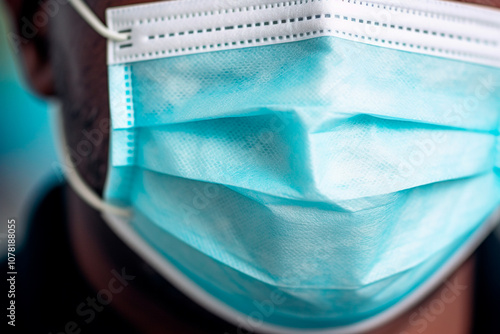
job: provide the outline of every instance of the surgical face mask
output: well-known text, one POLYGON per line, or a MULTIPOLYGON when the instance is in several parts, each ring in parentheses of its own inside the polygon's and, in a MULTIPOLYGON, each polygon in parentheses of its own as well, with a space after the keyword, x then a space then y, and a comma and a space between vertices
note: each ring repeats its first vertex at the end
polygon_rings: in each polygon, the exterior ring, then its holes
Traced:
POLYGON ((193 0, 162 2, 107 9, 105 28, 81 1, 71 0, 77 10, 108 40, 109 95, 112 122, 108 178, 103 202, 72 172, 68 179, 84 199, 102 211, 106 221, 121 238, 174 285, 208 310, 244 329, 277 333, 306 332, 352 333, 376 327, 409 309, 435 288, 473 251, 497 222, 500 199, 500 11, 440 1, 352 1, 330 0, 288 1, 260 0, 193 0))

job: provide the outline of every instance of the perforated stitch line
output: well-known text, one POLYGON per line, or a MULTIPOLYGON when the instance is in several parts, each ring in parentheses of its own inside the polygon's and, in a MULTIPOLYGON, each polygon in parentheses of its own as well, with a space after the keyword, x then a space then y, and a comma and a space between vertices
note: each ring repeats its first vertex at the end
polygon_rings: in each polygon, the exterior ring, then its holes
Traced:
POLYGON ((118 61, 122 61, 142 59, 148 59, 162 55, 175 55, 173 56, 188 54, 191 52, 204 51, 208 50, 212 51, 238 45, 243 46, 247 45, 250 46, 256 44, 265 45, 269 42, 280 41, 287 41, 304 40, 304 38, 312 38, 316 35, 328 36, 334 32, 338 36, 348 36, 353 37, 383 45, 392 45, 401 46, 407 50, 420 50, 429 51, 434 53, 450 55, 467 58, 471 60, 476 59, 480 59, 492 61, 498 61, 498 58, 478 54, 461 52, 456 50, 441 48, 436 48, 416 43, 395 41, 387 39, 376 38, 359 34, 354 34, 339 30, 326 29, 328 30, 317 30, 289 35, 271 36, 252 39, 227 42, 223 42, 216 44, 203 45, 174 49, 159 50, 155 51, 122 56, 117 58, 118 61))
POLYGON ((127 118, 127 164, 135 164, 135 130, 131 128, 134 126, 135 120, 133 105, 132 82, 132 73, 131 66, 125 64, 124 69, 124 77, 125 107, 127 115, 126 120, 127 118))
MULTIPOLYGON (((291 6, 299 6, 304 4, 324 1, 327 2, 330 0, 298 0, 294 1, 290 1, 274 3, 232 8, 209 11, 201 12, 193 12, 169 16, 161 16, 146 18, 139 20, 139 24, 157 23, 161 21, 180 20, 205 16, 209 16, 225 14, 232 12, 252 11, 291 6)), ((342 0, 342 2, 354 5, 362 5, 385 9, 397 12, 420 16, 424 16, 439 19, 443 19, 454 22, 474 23, 485 26, 496 27, 500 27, 500 24, 496 25, 491 22, 471 18, 461 17, 425 11, 420 11, 406 7, 401 7, 377 4, 369 1, 360 1, 342 0)), ((115 21, 116 26, 125 25, 132 25, 137 24, 137 21, 117 21, 115 21)), ((453 7, 463 9, 457 4, 452 4, 441 2, 435 2, 442 6, 453 7)), ((124 8, 122 9, 116 9, 116 14, 134 10, 131 8, 124 8)))
POLYGON ((242 29, 265 26, 285 24, 289 24, 297 22, 322 19, 335 19, 355 22, 360 24, 380 26, 385 28, 401 30, 422 34, 432 35, 437 37, 463 40, 467 42, 475 42, 479 44, 490 45, 490 44, 496 46, 497 42, 493 40, 474 38, 467 36, 448 34, 431 30, 406 26, 383 23, 376 21, 361 19, 349 16, 345 16, 340 14, 333 14, 328 13, 324 14, 317 14, 300 17, 283 19, 278 19, 271 21, 267 21, 227 26, 184 31, 153 35, 148 36, 148 40, 160 39, 179 36, 188 35, 207 33, 218 31, 238 29, 242 29))
MULTIPOLYGON (((441 13, 435 13, 435 12, 412 9, 408 7, 400 7, 388 5, 383 5, 374 3, 370 1, 359 1, 343 0, 341 1, 353 4, 357 4, 361 6, 364 4, 366 6, 379 8, 401 13, 410 14, 416 16, 423 16, 452 22, 465 23, 474 23, 480 25, 491 27, 500 27, 500 24, 495 24, 491 21, 485 21, 477 19, 472 18, 449 15, 441 13)), ((458 8, 461 10, 464 8, 455 3, 443 2, 439 2, 439 5, 443 7, 449 7, 458 8)))
MULTIPOLYGON (((240 12, 247 11, 254 11, 268 9, 272 9, 282 7, 303 5, 308 3, 319 2, 323 0, 297 0, 295 1, 277 2, 277 3, 253 5, 241 7, 229 8, 217 10, 201 12, 194 12, 169 16, 163 16, 140 19, 138 24, 145 24, 154 23, 162 21, 181 20, 205 16, 209 16, 220 15, 230 13, 240 12)), ((115 21, 117 25, 124 24, 132 25, 137 23, 137 21, 115 21)), ((121 13, 132 10, 132 8, 125 8, 121 9, 116 9, 116 14, 121 13)))

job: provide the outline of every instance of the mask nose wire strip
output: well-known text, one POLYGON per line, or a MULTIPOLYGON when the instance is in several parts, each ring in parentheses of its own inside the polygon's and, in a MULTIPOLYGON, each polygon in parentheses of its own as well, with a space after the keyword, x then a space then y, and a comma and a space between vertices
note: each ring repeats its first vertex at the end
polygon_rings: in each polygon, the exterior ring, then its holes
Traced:
POLYGON ((103 24, 86 4, 81 0, 69 0, 69 1, 73 7, 92 28, 102 36, 108 39, 119 41, 124 41, 128 39, 129 35, 124 33, 120 33, 112 30, 107 27, 103 24))
MULTIPOLYGON (((63 126, 62 115, 60 113, 57 117, 57 126, 60 138, 61 148, 57 151, 59 151, 61 161, 64 167, 64 173, 69 184, 76 193, 91 207, 101 212, 104 212, 123 217, 131 217, 131 209, 119 207, 107 203, 100 198, 82 179, 78 173, 70 158, 66 159, 67 153, 67 142, 63 126)), ((62 111, 58 110, 59 113, 62 111)))

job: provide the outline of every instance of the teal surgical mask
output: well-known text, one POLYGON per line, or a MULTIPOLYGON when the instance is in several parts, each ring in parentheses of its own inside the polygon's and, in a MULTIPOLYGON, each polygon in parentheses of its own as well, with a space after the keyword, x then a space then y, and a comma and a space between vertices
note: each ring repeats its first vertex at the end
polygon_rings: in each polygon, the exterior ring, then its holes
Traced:
POLYGON ((103 216, 117 234, 174 285, 208 310, 244 329, 277 333, 310 332, 351 333, 374 328, 414 306, 466 259, 497 222, 500 199, 500 11, 439 1, 367 1, 318 0, 277 2, 269 0, 187 0, 108 8, 105 28, 80 1, 71 0, 80 13, 107 38, 111 124, 109 169, 104 202, 95 196, 74 172, 67 177, 83 198, 103 212, 103 216))

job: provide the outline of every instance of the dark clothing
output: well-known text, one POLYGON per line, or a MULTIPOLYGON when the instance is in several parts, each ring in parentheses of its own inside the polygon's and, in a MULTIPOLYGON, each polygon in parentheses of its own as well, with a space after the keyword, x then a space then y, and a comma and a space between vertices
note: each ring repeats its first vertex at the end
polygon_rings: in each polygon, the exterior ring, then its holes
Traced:
MULTIPOLYGON (((14 331, 9 325, 6 333, 58 333, 113 333, 128 334, 137 333, 129 322, 117 313, 109 305, 97 314, 93 321, 87 324, 76 313, 77 306, 89 297, 96 296, 96 292, 85 279, 77 265, 69 240, 68 225, 66 221, 64 186, 60 185, 51 190, 42 200, 34 211, 30 219, 29 232, 22 249, 16 252, 17 275, 16 280, 16 326, 14 331)), ((477 251, 477 263, 475 293, 474 334, 495 334, 500 333, 498 322, 500 318, 500 241, 493 233, 483 243, 477 251)), ((180 292, 173 292, 172 296, 177 312, 183 312, 188 314, 175 314, 176 317, 185 318, 189 321, 203 323, 207 318, 206 312, 185 297, 179 297, 180 292)), ((212 325, 208 333, 241 333, 237 329, 221 320, 219 327, 212 325)), ((6 279, 3 279, 2 295, 7 291, 6 279)), ((4 260, 1 268, 6 268, 8 264, 4 260)), ((4 312, 8 305, 4 303, 4 312)))
MULTIPOLYGON (((28 234, 21 249, 16 249, 16 265, 17 269, 16 286, 16 325, 15 329, 9 326, 6 333, 21 333, 25 334, 38 333, 48 334, 73 333, 135 333, 129 323, 115 312, 112 307, 105 307, 88 325, 76 313, 77 306, 89 297, 95 297, 96 293, 84 277, 78 266, 71 247, 68 228, 66 221, 64 186, 56 186, 39 203, 31 216, 28 228, 28 234), (76 323, 78 327, 73 326, 72 322, 76 323)), ((2 263, 2 268, 6 268, 7 264, 2 263)), ((2 292, 7 291, 7 286, 2 292)))
POLYGON ((500 240, 497 235, 491 234, 476 251, 476 262, 475 291, 474 296, 475 300, 474 307, 474 334, 496 334, 500 333, 500 240))

